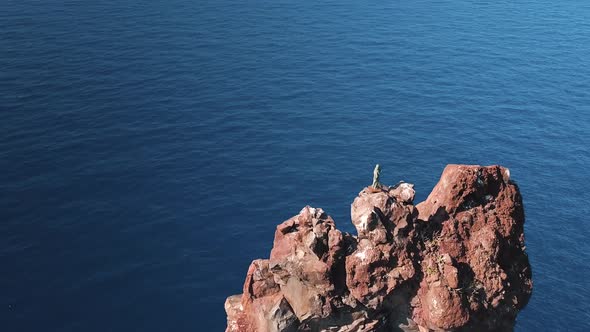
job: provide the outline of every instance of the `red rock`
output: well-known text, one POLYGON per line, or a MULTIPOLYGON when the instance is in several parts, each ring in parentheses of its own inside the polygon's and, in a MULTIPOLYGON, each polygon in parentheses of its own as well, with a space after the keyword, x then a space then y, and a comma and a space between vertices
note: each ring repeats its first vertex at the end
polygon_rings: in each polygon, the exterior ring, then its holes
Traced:
POLYGON ((394 196, 397 200, 399 202, 407 204, 413 204, 413 202, 415 195, 414 185, 409 183, 401 182, 399 184, 389 189, 390 195, 394 196))
POLYGON ((413 193, 412 185, 402 183, 392 190, 384 186, 381 191, 363 190, 351 205, 351 214, 352 222, 357 228, 359 242, 356 250, 350 255, 346 257, 346 281, 349 291, 359 302, 372 309, 378 309, 392 292, 403 285, 404 281, 408 280, 415 275, 415 267, 409 256, 411 252, 407 238, 398 236, 401 231, 407 231, 412 228, 415 213, 413 205, 405 205, 412 203, 413 193), (404 202, 400 202, 399 195, 404 196, 404 202))
POLYGON ((335 227, 334 221, 320 209, 305 207, 298 216, 292 218, 277 227, 274 244, 270 257, 270 263, 275 279, 280 286, 281 291, 301 321, 312 318, 326 317, 332 314, 332 308, 326 300, 336 292, 332 271, 343 258, 342 235, 335 227))
POLYGON ((365 188, 351 204, 351 220, 357 231, 357 237, 337 231, 334 221, 320 209, 306 207, 296 216, 277 226, 274 243, 269 260, 255 260, 248 270, 243 294, 229 297, 224 305, 228 316, 228 331, 388 331, 394 329, 429 331, 460 330, 490 331, 511 329, 517 314, 527 303, 532 291, 531 271, 524 245, 524 213, 520 194, 507 169, 499 166, 448 165, 445 169, 439 182, 425 201, 413 207, 414 192, 413 185, 403 182, 393 187, 365 188))
POLYGON ((450 265, 445 265, 444 268, 444 276, 448 287, 452 288, 456 288, 455 289, 459 287, 458 270, 454 266, 450 265))
POLYGON ((469 312, 464 307, 460 296, 457 292, 453 291, 439 283, 434 283, 424 286, 428 288, 423 293, 421 297, 421 302, 424 307, 423 314, 424 324, 430 329, 440 329, 447 330, 456 329, 464 326, 469 321, 469 312))
MULTIPOLYGON (((425 202, 418 204, 419 218, 427 222, 431 228, 440 228, 438 250, 440 254, 447 254, 462 267, 458 272, 458 282, 463 290, 463 298, 469 305, 472 317, 466 326, 479 329, 488 329, 514 320, 518 311, 524 307, 530 297, 532 289, 530 266, 524 248, 524 238, 523 234, 524 216, 522 201, 518 188, 510 179, 510 172, 505 168, 498 166, 482 167, 478 166, 450 165, 445 168, 441 178, 425 202)), ((445 272, 447 282, 454 283, 454 279, 445 272)))
POLYGON ((269 269, 269 264, 268 260, 254 260, 250 266, 243 289, 244 293, 240 296, 236 295, 228 298, 225 304, 225 308, 228 315, 228 321, 227 332, 248 331, 295 331, 299 323, 290 305, 280 292, 280 288, 275 282, 272 274, 269 269))

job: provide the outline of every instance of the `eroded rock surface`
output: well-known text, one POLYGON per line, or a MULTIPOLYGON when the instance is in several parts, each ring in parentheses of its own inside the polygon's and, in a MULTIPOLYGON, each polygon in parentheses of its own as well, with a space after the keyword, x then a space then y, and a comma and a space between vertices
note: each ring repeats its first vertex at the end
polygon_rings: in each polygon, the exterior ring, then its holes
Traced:
POLYGON ((445 169, 440 180, 426 200, 414 207, 414 185, 402 182, 394 186, 377 189, 369 187, 362 190, 351 205, 351 220, 357 231, 357 236, 343 233, 336 229, 334 221, 321 209, 306 207, 297 215, 277 226, 270 259, 253 261, 248 271, 242 294, 228 297, 225 304, 228 319, 227 332, 273 331, 484 331, 511 330, 517 314, 527 303, 532 291, 531 271, 524 245, 524 212, 518 187, 511 181, 508 169, 498 166, 449 165, 445 169))

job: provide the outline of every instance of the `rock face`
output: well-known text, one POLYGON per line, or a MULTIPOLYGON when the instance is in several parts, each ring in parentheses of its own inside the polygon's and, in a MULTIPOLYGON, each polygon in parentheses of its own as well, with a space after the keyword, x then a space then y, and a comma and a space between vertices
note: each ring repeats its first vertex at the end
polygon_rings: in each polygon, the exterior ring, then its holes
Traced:
POLYGON ((229 319, 226 332, 281 331, 482 331, 512 330, 517 313, 528 303, 532 290, 531 271, 524 245, 524 212, 518 187, 511 181, 508 169, 498 166, 448 165, 426 201, 414 206, 414 186, 407 183, 376 189, 369 187, 362 190, 351 205, 351 220, 357 231, 356 236, 340 232, 332 219, 323 210, 306 207, 297 215, 277 226, 270 260, 254 260, 248 271, 242 294, 229 297, 224 305, 229 319))

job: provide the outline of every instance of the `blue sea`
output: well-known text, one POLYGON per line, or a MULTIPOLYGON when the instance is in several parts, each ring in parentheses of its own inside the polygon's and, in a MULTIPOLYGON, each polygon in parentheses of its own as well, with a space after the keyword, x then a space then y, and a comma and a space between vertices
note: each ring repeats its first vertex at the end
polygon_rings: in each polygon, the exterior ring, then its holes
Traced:
POLYGON ((418 202, 425 199, 447 163, 500 164, 509 167, 525 198, 527 249, 533 269, 534 289, 531 301, 518 317, 516 331, 590 331, 590 1, 502 0, 355 0, 195 0, 143 1, 3 0, 0 4, 0 331, 41 331, 223 331, 226 323, 223 305, 226 296, 240 293, 248 266, 253 259, 269 257, 275 226, 308 204, 328 211, 342 231, 353 231, 349 216, 350 202, 363 187, 371 183, 374 164, 381 163, 383 182, 393 184, 403 180, 416 184, 418 202))

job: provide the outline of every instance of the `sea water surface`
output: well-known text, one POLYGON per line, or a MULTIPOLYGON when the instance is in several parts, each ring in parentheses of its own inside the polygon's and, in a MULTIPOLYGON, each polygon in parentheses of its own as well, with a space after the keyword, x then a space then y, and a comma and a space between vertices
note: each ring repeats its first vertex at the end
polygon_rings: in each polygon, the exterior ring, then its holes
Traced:
POLYGON ((343 231, 352 231, 348 206, 363 186, 370 184, 374 165, 380 163, 385 184, 404 180, 416 184, 418 202, 426 197, 447 163, 499 164, 509 167, 523 194, 526 213, 526 241, 534 276, 534 295, 518 319, 516 331, 590 331, 590 264, 590 2, 583 0, 411 0, 192 0, 144 1, 2 0, 0 12, 0 331, 222 331, 225 327, 224 299, 240 291, 250 261, 269 256, 275 226, 309 204, 327 211, 343 231))

